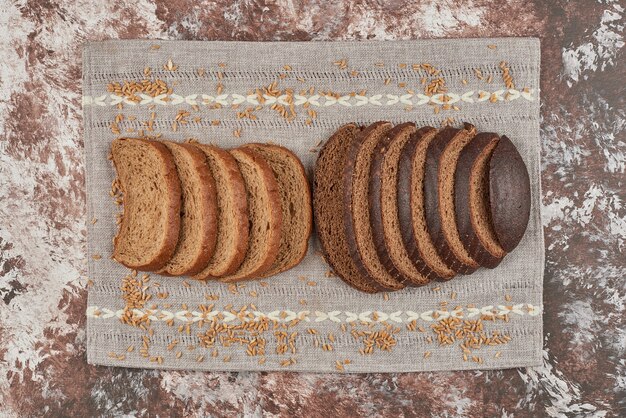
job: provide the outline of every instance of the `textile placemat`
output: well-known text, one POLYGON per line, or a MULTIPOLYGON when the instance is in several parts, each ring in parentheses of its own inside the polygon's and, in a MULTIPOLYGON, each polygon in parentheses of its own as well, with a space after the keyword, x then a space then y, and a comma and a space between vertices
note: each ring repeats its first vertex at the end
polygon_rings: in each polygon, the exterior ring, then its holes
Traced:
POLYGON ((105 41, 85 45, 83 90, 88 218, 89 289, 87 315, 88 363, 126 367, 203 370, 278 370, 324 372, 400 372, 469 369, 493 369, 541 365, 542 358, 542 295, 544 248, 540 211, 539 79, 540 61, 539 40, 524 38, 499 38, 378 42, 314 42, 296 43, 153 41, 105 41), (354 290, 330 274, 314 234, 308 254, 299 266, 276 277, 234 285, 133 273, 110 259, 119 208, 110 192, 116 174, 108 158, 111 141, 117 137, 146 135, 181 141, 192 138, 230 148, 248 142, 273 142, 291 148, 302 160, 310 177, 321 142, 347 121, 367 124, 379 120, 416 122, 418 126, 473 123, 479 131, 491 131, 506 135, 516 144, 530 172, 532 200, 530 223, 521 244, 494 270, 481 269, 473 275, 398 292, 369 295, 354 290))

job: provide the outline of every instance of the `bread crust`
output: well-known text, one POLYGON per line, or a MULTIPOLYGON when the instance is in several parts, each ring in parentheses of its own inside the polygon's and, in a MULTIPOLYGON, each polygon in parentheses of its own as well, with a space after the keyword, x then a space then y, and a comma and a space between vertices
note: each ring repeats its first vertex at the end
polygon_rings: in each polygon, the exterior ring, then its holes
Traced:
POLYGON ((250 270, 246 272, 240 271, 245 262, 245 257, 238 270, 228 276, 221 277, 220 280, 227 282, 239 281, 259 277, 272 266, 278 253, 280 245, 282 224, 282 212, 280 204, 280 197, 278 189, 278 185, 270 166, 259 154, 248 148, 241 147, 230 151, 236 160, 238 154, 243 154, 254 163, 258 167, 264 190, 268 198, 268 206, 267 211, 270 225, 266 239, 265 238, 266 249, 265 253, 259 263, 250 270))
POLYGON ((509 254, 520 242, 525 232, 529 220, 531 200, 529 175, 525 164, 517 149, 508 137, 502 136, 491 157, 489 174, 490 202, 493 225, 496 235, 503 249, 509 254))
MULTIPOLYGON (((373 281, 362 275, 355 276, 349 275, 349 270, 359 271, 349 253, 347 246, 341 245, 339 249, 330 245, 331 237, 326 235, 325 230, 321 228, 320 223, 326 219, 322 208, 324 203, 323 198, 329 196, 322 196, 320 189, 326 189, 327 181, 336 181, 338 186, 343 186, 343 179, 333 175, 328 178, 326 170, 334 168, 341 172, 345 155, 332 155, 331 150, 335 143, 343 138, 348 130, 353 139, 362 129, 353 123, 341 126, 325 143, 321 149, 315 164, 313 188, 313 200, 314 222, 316 226, 321 251, 326 261, 334 272, 335 271, 344 282, 358 290, 368 293, 375 293, 382 289, 373 281), (339 264, 339 257, 336 253, 345 251, 344 257, 351 265, 344 269, 339 264)), ((340 201, 340 206, 343 211, 343 195, 334 196, 340 201)), ((335 193, 341 194, 340 188, 335 188, 335 193)), ((343 213, 340 217, 343 225, 343 213)), ((344 233, 342 229, 340 235, 344 233)))
MULTIPOLYGON (((284 265, 280 266, 272 265, 261 277, 266 277, 280 273, 290 269, 299 264, 304 258, 307 252, 309 239, 313 228, 312 224, 313 220, 311 196, 311 192, 309 183, 306 172, 300 159, 290 150, 285 147, 274 144, 251 143, 243 146, 243 147, 258 151, 258 148, 265 149, 275 152, 279 152, 283 154, 293 162, 296 169, 295 178, 299 179, 299 181, 304 199, 304 205, 298 210, 302 210, 305 219, 304 232, 298 239, 302 240, 297 256, 284 265)), ((289 203, 281 201, 281 205, 289 203)), ((285 208, 283 208, 283 213, 285 212, 285 208)))
MULTIPOLYGON (((233 209, 227 216, 233 217, 235 221, 236 240, 235 245, 225 263, 216 270, 216 269, 199 272, 194 278, 201 280, 210 279, 233 273, 239 267, 245 256, 248 245, 248 212, 246 192, 244 181, 235 159, 227 151, 212 145, 192 143, 190 145, 202 151, 205 156, 210 152, 218 157, 226 168, 225 174, 231 191, 229 195, 233 209)), ((213 258, 222 256, 222 254, 213 253, 213 258)), ((217 235, 222 233, 218 230, 217 235)))
POLYGON ((457 163, 457 168, 455 174, 455 187, 454 191, 455 213, 458 232, 465 247, 468 252, 481 266, 489 268, 495 268, 501 261, 505 253, 500 257, 491 254, 481 241, 476 231, 477 225, 474 224, 471 205, 471 184, 477 158, 487 151, 487 147, 491 146, 499 141, 499 137, 496 133, 485 132, 477 134, 475 138, 462 150, 457 163))
MULTIPOLYGON (((117 261, 129 268, 144 271, 155 271, 160 269, 166 264, 173 254, 177 245, 180 226, 181 188, 180 182, 172 155, 165 145, 158 142, 135 138, 121 138, 113 141, 137 141, 149 145, 154 148, 160 158, 165 186, 170 191, 164 204, 165 216, 168 220, 163 240, 159 247, 160 249, 156 255, 150 260, 145 263, 139 264, 134 264, 126 262, 118 255, 118 241, 121 239, 118 232, 114 239, 114 249, 113 258, 117 261)), ((130 221, 128 216, 123 216, 120 231, 124 230, 126 225, 130 221)), ((125 189, 126 186, 120 177, 120 185, 123 192, 126 196, 125 189)), ((114 158, 113 162, 118 173, 118 179, 121 168, 116 166, 114 158)), ((128 203, 126 201, 123 210, 126 211, 128 203)))
POLYGON ((446 169, 446 167, 440 167, 440 162, 441 156, 447 147, 462 130, 448 127, 441 130, 429 145, 427 151, 424 175, 424 204, 427 227, 430 236, 443 262, 451 269, 457 273, 466 274, 472 273, 475 269, 461 262, 454 254, 445 237, 441 220, 439 190, 440 186, 439 179, 441 170, 446 169))
MULTIPOLYGON (((370 125, 358 134, 350 145, 343 169, 344 195, 344 222, 346 237, 348 244, 348 249, 352 258, 360 273, 374 284, 383 290, 398 290, 403 288, 403 279, 393 275, 393 271, 388 273, 395 279, 397 283, 384 284, 375 278, 369 270, 362 256, 363 252, 358 243, 353 203, 355 166, 363 144, 372 133, 387 125, 389 130, 391 126, 390 122, 380 121, 370 125)), ((380 260, 373 260, 374 263, 380 260)))
POLYGON ((439 280, 441 279, 426 261, 426 255, 421 252, 413 223, 412 207, 413 195, 412 173, 414 169, 417 147, 425 138, 436 134, 437 129, 427 126, 417 130, 405 145, 401 152, 398 168, 397 189, 398 189, 397 198, 398 218, 403 241, 405 247, 413 264, 420 273, 431 280, 439 280))

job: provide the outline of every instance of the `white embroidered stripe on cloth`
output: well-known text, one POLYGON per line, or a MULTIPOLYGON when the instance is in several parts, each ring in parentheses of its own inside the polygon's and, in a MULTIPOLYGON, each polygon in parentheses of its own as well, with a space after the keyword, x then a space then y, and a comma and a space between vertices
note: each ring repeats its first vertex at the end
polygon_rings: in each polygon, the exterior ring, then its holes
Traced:
POLYGON ((539 44, 536 39, 494 38, 419 41, 274 43, 236 42, 123 41, 90 42, 84 49, 83 97, 88 215, 88 244, 89 289, 87 315, 87 354, 89 363, 125 367, 202 370, 278 370, 324 372, 394 372, 523 367, 542 364, 542 297, 544 248, 540 214, 539 71, 539 44), (121 136, 151 136, 180 142, 190 138, 228 148, 251 142, 271 141, 293 150, 311 174, 321 144, 340 126, 349 122, 368 124, 378 120, 413 121, 419 126, 472 123, 480 130, 506 135, 516 144, 530 171, 532 203, 529 227, 519 246, 495 270, 481 269, 474 274, 423 287, 372 295, 355 291, 329 272, 314 235, 304 261, 292 270, 264 280, 230 285, 131 272, 110 259, 119 206, 109 194, 115 174, 108 156, 112 139, 121 136))

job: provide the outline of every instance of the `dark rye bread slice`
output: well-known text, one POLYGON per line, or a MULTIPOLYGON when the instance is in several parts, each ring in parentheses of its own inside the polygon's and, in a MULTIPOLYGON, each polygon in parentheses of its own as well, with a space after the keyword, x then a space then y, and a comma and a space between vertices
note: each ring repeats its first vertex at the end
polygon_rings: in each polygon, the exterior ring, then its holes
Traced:
POLYGON ((448 267, 457 273, 470 274, 480 265, 470 257, 465 250, 458 234, 454 212, 454 176, 458 156, 463 147, 475 136, 475 128, 467 123, 463 129, 448 127, 441 130, 429 145, 426 157, 424 185, 424 206, 428 231, 441 258, 448 267))
POLYGON ((414 123, 403 123, 390 130, 384 139, 379 142, 374 151, 370 175, 369 198, 370 219, 375 246, 379 257, 384 266, 391 272, 398 272, 394 275, 405 279, 404 284, 416 286, 428 284, 429 279, 420 273, 413 263, 403 241, 398 216, 397 184, 398 178, 398 165, 402 149, 417 129, 414 123))
POLYGON ((489 194, 492 222, 499 242, 506 253, 510 252, 518 245, 524 234, 529 220, 531 200, 529 175, 525 164, 515 145, 506 136, 502 136, 492 155, 489 165, 489 194))
POLYGON ((237 162, 245 183, 248 201, 249 231, 249 242, 245 257, 238 269, 230 275, 222 276, 220 280, 230 282, 260 277, 272 266, 276 259, 280 247, 282 224, 282 213, 280 203, 280 196, 277 182, 268 163, 256 152, 248 148, 238 148, 229 151, 237 162))
POLYGON ((312 213, 310 188, 303 165, 297 156, 285 147, 268 144, 246 144, 244 148, 249 148, 261 155, 270 166, 278 184, 280 197, 283 223, 282 224, 282 234, 280 246, 275 262, 263 275, 264 278, 290 269, 299 263, 307 253, 308 243, 312 228, 312 213))
POLYGON ((196 274, 207 265, 213 254, 216 242, 217 216, 215 182, 207 164, 203 153, 189 144, 164 141, 162 143, 169 149, 173 156, 182 189, 181 212, 181 223, 178 242, 174 253, 166 265, 157 272, 160 274, 176 276, 196 274))
POLYGON ((462 242, 466 250, 482 267, 495 268, 506 254, 498 242, 492 223, 489 199, 489 165, 492 154, 499 141, 499 135, 487 132, 478 134, 460 153, 455 174, 454 194, 455 212, 457 228, 462 242))
POLYGON ((438 133, 437 129, 430 127, 423 127, 413 134, 402 150, 398 164, 397 192, 397 202, 399 223, 404 245, 413 263, 420 273, 431 280, 451 279, 456 273, 446 265, 439 255, 428 231, 424 203, 424 174, 427 149, 438 133))
POLYGON ((382 288, 369 279, 367 275, 362 275, 353 258, 351 257, 345 232, 343 199, 344 195, 342 171, 348 148, 360 131, 359 127, 354 124, 348 124, 339 128, 326 142, 323 146, 316 161, 314 173, 313 194, 314 224, 324 257, 332 269, 343 281, 357 289, 369 293, 375 293, 382 288))
POLYGON ((217 226, 215 251, 207 266, 193 278, 195 279, 204 280, 231 274, 241 265, 247 251, 249 234, 248 227, 248 208, 245 184, 237 163, 229 152, 215 146, 197 143, 191 143, 204 154, 207 163, 215 180, 217 204, 217 226))
POLYGON ((147 140, 126 138, 113 140, 111 147, 112 158, 117 174, 124 201, 122 221, 118 232, 114 239, 113 259, 130 268, 145 271, 154 271, 163 267, 174 253, 178 239, 180 227, 181 187, 173 156, 164 144, 147 140))
POLYGON ((392 127, 391 123, 380 121, 372 124, 359 133, 350 145, 344 165, 343 175, 344 183, 344 208, 345 231, 350 253, 361 274, 370 276, 379 286, 389 290, 398 290, 403 288, 405 279, 399 275, 397 270, 383 264, 377 252, 370 220, 369 203, 369 194, 370 172, 374 150, 380 141, 383 140, 392 127))

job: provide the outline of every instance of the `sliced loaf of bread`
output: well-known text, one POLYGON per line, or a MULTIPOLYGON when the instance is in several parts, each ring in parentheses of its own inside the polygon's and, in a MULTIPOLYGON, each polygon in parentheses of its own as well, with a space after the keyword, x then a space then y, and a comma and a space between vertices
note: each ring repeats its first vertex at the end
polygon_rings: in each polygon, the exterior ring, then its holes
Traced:
POLYGON ((425 170, 427 150, 439 131, 431 127, 423 127, 414 133, 402 149, 398 166, 397 201, 399 224, 404 245, 413 263, 420 273, 431 280, 450 279, 455 275, 455 271, 449 268, 439 254, 435 245, 429 233, 424 198, 425 184, 425 170))
POLYGON ((491 156, 499 141, 499 135, 486 132, 477 134, 475 138, 462 150, 458 160, 455 176, 454 196, 456 223, 461 240, 467 252, 483 267, 494 268, 498 265, 506 253, 500 245, 492 225, 489 192, 489 172, 491 156))
POLYGON ((282 215, 279 190, 277 182, 269 165, 261 155, 249 148, 238 148, 229 151, 237 162, 245 183, 248 202, 249 230, 249 242, 245 257, 238 269, 230 275, 222 276, 220 280, 230 282, 260 277, 272 266, 276 259, 280 246, 282 227, 282 215))
POLYGON ((282 236, 279 251, 273 265, 264 273, 263 277, 274 275, 294 267, 303 259, 307 251, 308 243, 312 228, 312 218, 311 197, 309 185, 304 168, 298 157, 285 147, 267 144, 247 144, 243 147, 251 149, 263 157, 270 166, 278 184, 282 213, 282 236))
POLYGON ((200 272, 194 276, 195 279, 204 280, 231 274, 237 270, 244 259, 248 246, 248 207, 245 184, 243 178, 236 161, 229 152, 215 146, 197 143, 191 143, 203 153, 216 183, 217 220, 216 244, 214 253, 207 266, 200 272))
POLYGON ((416 286, 427 284, 430 280, 416 268, 404 244, 400 227, 398 205, 398 165, 402 150, 411 137, 417 130, 414 123, 404 123, 396 126, 388 132, 385 139, 380 141, 374 150, 370 174, 369 199, 370 218, 375 247, 382 264, 393 274, 398 277, 405 278, 404 284, 416 286))
POLYGON ((367 274, 363 275, 351 255, 346 235, 343 200, 344 196, 343 168, 348 149, 361 130, 356 124, 348 124, 339 128, 325 143, 320 152, 315 165, 313 188, 313 204, 315 225, 322 252, 326 260, 334 272, 348 284, 359 290, 369 293, 375 293, 382 288, 369 279, 367 274))
POLYGON ((376 249, 370 218, 369 205, 369 194, 370 174, 374 151, 379 142, 384 139, 392 127, 391 123, 380 121, 372 124, 359 133, 350 145, 344 165, 343 175, 344 181, 345 232, 350 253, 362 275, 366 275, 374 279, 378 285, 390 290, 403 289, 405 278, 400 276, 397 270, 392 269, 393 265, 386 266, 381 260, 376 249))
POLYGON ((424 188, 424 202, 426 221, 429 233, 441 258, 448 267, 459 274, 471 274, 479 265, 466 251, 459 237, 454 212, 454 175, 459 154, 462 149, 475 135, 476 131, 472 125, 467 124, 463 130, 450 127, 442 129, 428 147, 425 167, 424 188))
POLYGON ((181 186, 172 154, 165 145, 155 141, 127 138, 129 139, 116 139, 112 142, 111 149, 112 158, 123 195, 124 211, 120 228, 114 239, 113 259, 130 268, 147 271, 153 271, 161 269, 173 255, 177 244, 180 230, 181 186))
POLYGON ((507 253, 512 251, 519 243, 525 232, 529 220, 531 200, 529 175, 525 164, 515 145, 506 136, 502 136, 491 157, 489 164, 489 196, 492 220, 495 233, 501 246, 507 253))

